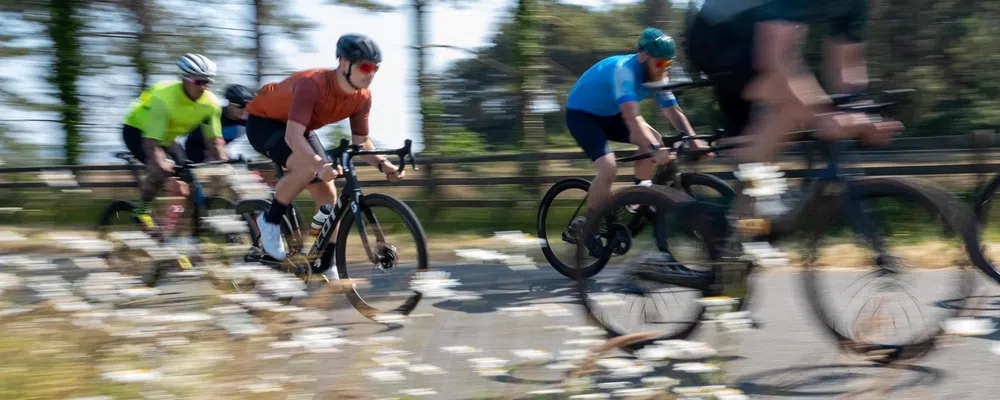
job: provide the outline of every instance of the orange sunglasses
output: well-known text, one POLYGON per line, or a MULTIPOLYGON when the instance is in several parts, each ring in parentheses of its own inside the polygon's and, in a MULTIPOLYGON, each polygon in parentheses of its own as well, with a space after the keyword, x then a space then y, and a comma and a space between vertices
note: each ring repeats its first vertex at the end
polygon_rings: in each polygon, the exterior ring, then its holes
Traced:
POLYGON ((370 74, 375 72, 379 69, 379 65, 378 64, 368 63, 361 63, 359 64, 358 65, 358 70, 363 73, 368 74, 370 74))
POLYGON ((662 60, 657 60, 654 65, 656 69, 664 69, 672 65, 673 60, 669 60, 661 59, 662 60))

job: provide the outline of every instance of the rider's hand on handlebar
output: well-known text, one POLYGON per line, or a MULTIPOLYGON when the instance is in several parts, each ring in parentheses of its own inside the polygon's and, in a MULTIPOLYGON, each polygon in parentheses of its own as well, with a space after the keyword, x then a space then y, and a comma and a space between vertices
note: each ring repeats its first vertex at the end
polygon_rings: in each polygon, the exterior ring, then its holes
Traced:
POLYGON ((329 182, 335 179, 343 173, 342 167, 338 165, 335 170, 333 167, 333 164, 328 163, 323 165, 323 166, 317 174, 320 179, 325 182, 329 182))
POLYGON ((173 173, 176 165, 174 161, 168 157, 164 156, 159 159, 158 163, 158 167, 163 171, 167 173, 173 173))
POLYGON ((405 175, 405 171, 398 171, 398 167, 387 161, 383 163, 383 170, 387 180, 394 182, 403 179, 405 175))
MULTIPOLYGON (((693 140, 690 146, 694 149, 706 149, 711 148, 705 141, 701 140, 693 140)), ((715 157, 715 152, 711 153, 707 153, 697 159, 703 161, 709 160, 715 157)))
POLYGON ((674 152, 670 149, 665 147, 661 147, 654 152, 651 158, 657 165, 663 165, 675 160, 676 156, 674 152))
POLYGON ((902 130, 903 126, 900 122, 889 120, 876 120, 863 113, 850 112, 848 113, 834 113, 821 116, 817 122, 817 136, 825 140, 840 140, 860 138, 867 144, 882 144, 886 143, 902 130))

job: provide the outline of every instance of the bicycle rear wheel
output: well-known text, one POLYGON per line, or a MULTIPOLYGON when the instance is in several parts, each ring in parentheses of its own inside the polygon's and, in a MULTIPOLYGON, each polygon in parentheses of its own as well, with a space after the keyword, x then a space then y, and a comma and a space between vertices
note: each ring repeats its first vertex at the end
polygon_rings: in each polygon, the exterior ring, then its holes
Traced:
POLYGON ((844 349, 879 362, 918 359, 932 350, 943 329, 943 322, 962 313, 966 302, 973 289, 974 273, 969 266, 984 268, 984 259, 979 243, 974 219, 968 208, 956 200, 950 193, 922 181, 900 178, 869 178, 849 182, 849 188, 867 213, 860 214, 829 194, 817 203, 805 228, 809 236, 804 258, 805 268, 802 278, 811 310, 825 329, 844 349), (932 278, 919 288, 917 284, 903 283, 901 277, 905 271, 932 278), (940 300, 918 300, 913 289, 918 289, 924 298, 940 290, 940 300), (838 292, 851 295, 849 300, 831 299, 830 295, 838 292), (937 302, 934 312, 920 310, 919 305, 937 302), (856 300, 865 291, 873 292, 873 300, 856 300), (848 283, 850 273, 860 273, 862 277, 848 283), (895 310, 903 311, 900 317, 885 314, 895 310), (899 304, 886 305, 886 300, 899 299, 899 304), (924 265, 922 269, 911 268, 915 262, 924 265), (821 282, 837 289, 821 289, 821 282), (908 327, 914 327, 914 332, 902 332, 908 327), (928 239, 931 234, 939 234, 940 238, 928 239), (950 303, 948 307, 939 306, 945 302, 950 303), (902 294, 894 295, 897 288, 902 294))
POLYGON ((543 242, 541 252, 557 272, 571 279, 575 278, 577 274, 581 273, 587 278, 594 276, 602 270, 611 257, 610 253, 599 258, 595 258, 583 266, 579 267, 581 271, 574 271, 576 263, 574 259, 576 248, 570 227, 571 222, 578 217, 587 217, 586 197, 590 187, 590 182, 580 178, 570 178, 561 181, 552 186, 546 193, 539 206, 537 221, 537 235, 543 242), (550 240, 549 235, 550 227, 556 237, 550 240))
POLYGON ((170 261, 159 259, 153 256, 159 245, 152 237, 145 233, 141 226, 142 222, 135 217, 134 211, 137 206, 134 202, 122 200, 115 200, 108 205, 102 213, 97 226, 98 238, 111 242, 113 246, 111 251, 104 256, 111 269, 124 275, 136 277, 142 284, 154 288, 161 277, 162 271, 170 261))
MULTIPOLYGON (((424 231, 414 212, 403 202, 392 196, 380 194, 370 194, 362 197, 357 205, 358 212, 365 218, 359 224, 353 212, 347 212, 339 227, 336 250, 336 262, 340 281, 352 280, 350 285, 345 285, 346 294, 353 307, 368 319, 378 322, 391 320, 386 314, 405 316, 412 312, 424 294, 413 288, 414 281, 428 270, 428 258, 424 231), (385 289, 385 294, 377 291, 385 289)), ((329 267, 321 264, 321 268, 329 267)))

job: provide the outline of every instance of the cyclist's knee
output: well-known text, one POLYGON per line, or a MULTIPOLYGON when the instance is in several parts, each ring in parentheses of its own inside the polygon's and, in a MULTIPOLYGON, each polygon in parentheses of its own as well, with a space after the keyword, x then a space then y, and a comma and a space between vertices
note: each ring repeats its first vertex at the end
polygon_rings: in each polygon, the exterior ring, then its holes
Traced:
POLYGON ((594 163, 597 173, 597 179, 613 179, 617 173, 617 164, 613 153, 609 153, 595 160, 594 163))
POLYGON ((304 156, 294 153, 292 153, 288 158, 285 164, 286 174, 303 175, 313 174, 310 167, 313 161, 311 156, 304 156))

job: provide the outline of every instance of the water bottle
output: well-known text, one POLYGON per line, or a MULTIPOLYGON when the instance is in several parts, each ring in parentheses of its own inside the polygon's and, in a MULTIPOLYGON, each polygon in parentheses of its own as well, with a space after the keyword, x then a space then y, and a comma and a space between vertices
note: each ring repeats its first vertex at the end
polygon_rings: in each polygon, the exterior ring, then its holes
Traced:
POLYGON ((177 224, 178 219, 184 212, 184 207, 178 204, 174 204, 169 206, 166 214, 165 223, 165 230, 168 232, 172 232, 175 228, 177 224))
POLYGON ((332 206, 328 204, 323 204, 313 218, 311 224, 311 235, 315 238, 319 233, 322 227, 325 222, 329 217, 332 211, 332 206))

